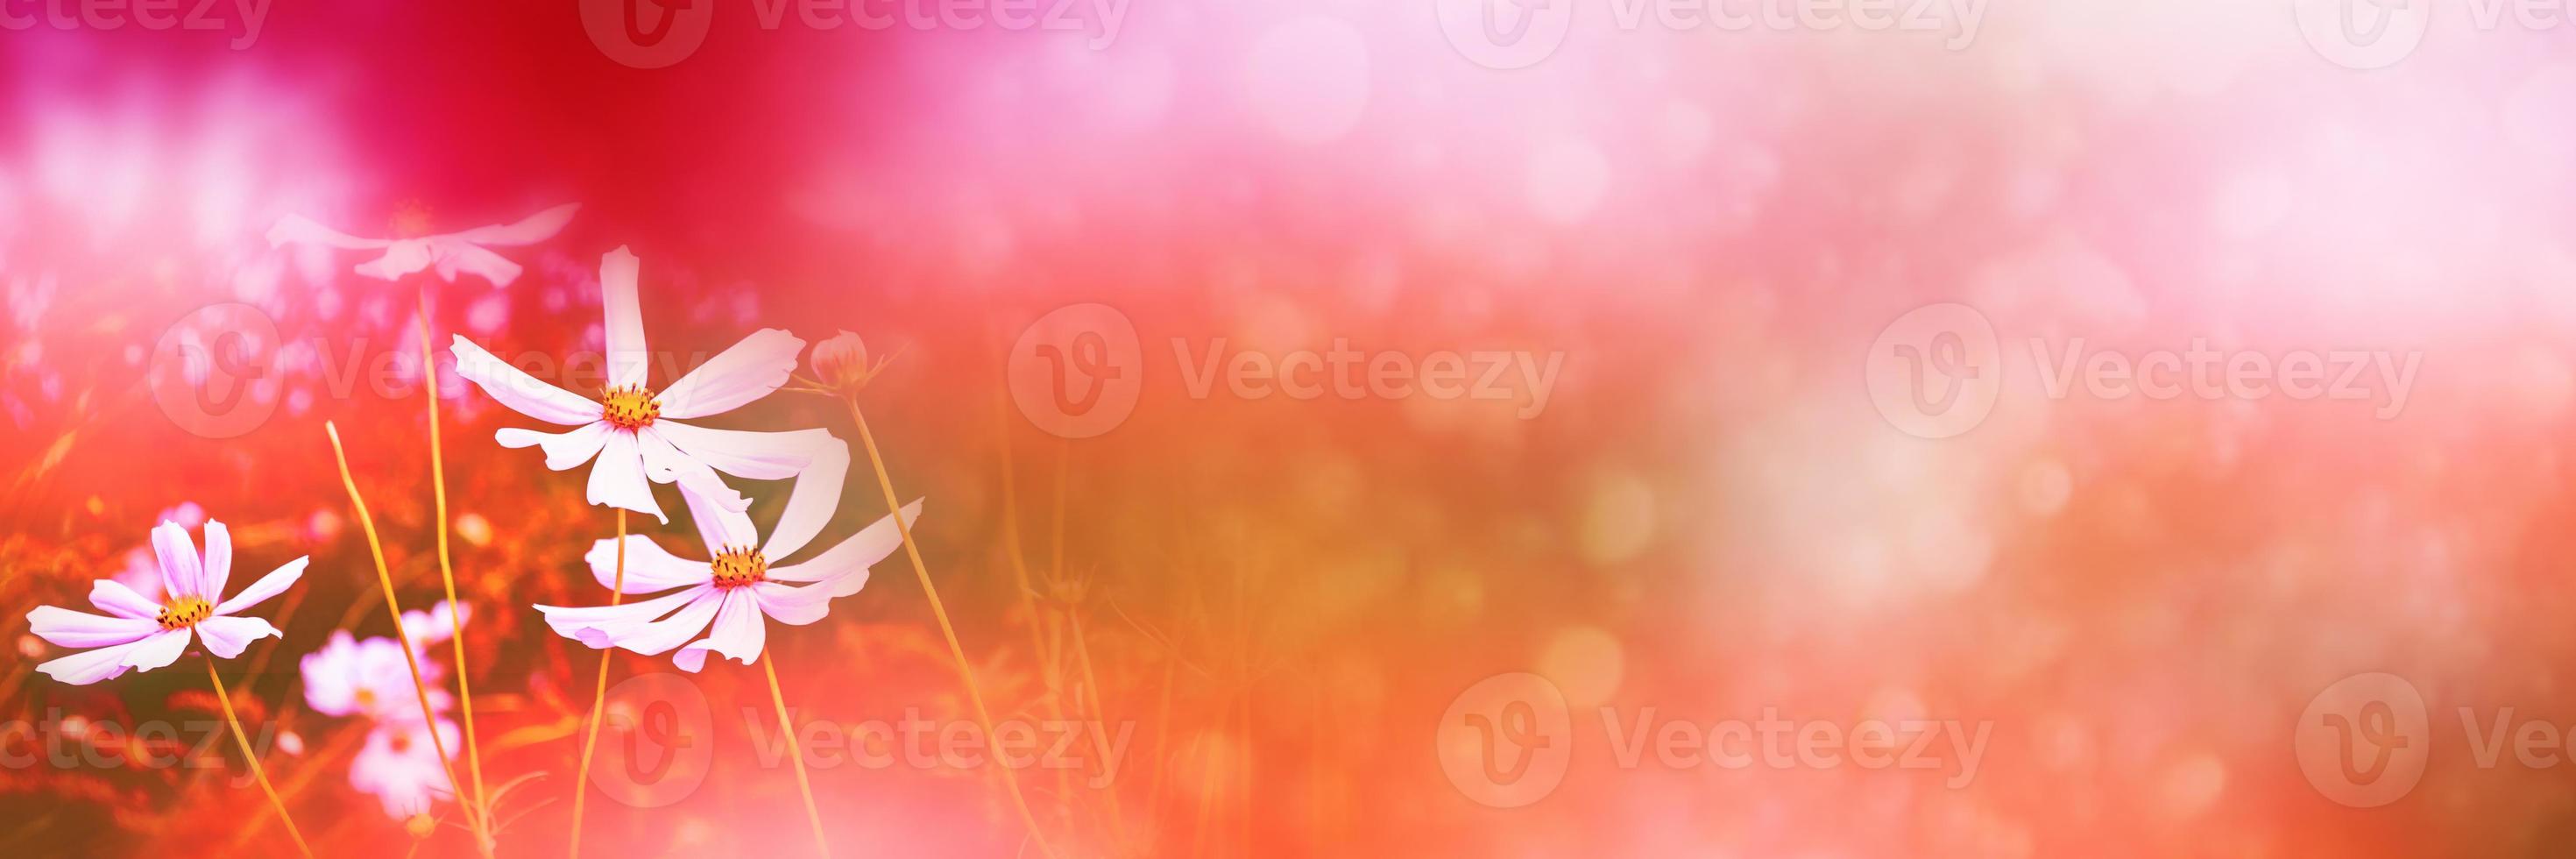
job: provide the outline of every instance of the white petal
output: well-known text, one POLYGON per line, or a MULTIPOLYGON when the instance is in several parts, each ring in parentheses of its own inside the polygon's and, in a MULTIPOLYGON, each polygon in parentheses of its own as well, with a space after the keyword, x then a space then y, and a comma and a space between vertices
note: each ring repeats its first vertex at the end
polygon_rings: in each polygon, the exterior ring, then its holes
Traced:
POLYGON ((357 265, 353 270, 363 276, 392 281, 427 268, 433 258, 426 241, 418 239, 396 240, 388 246, 385 253, 377 258, 357 265))
POLYGON ((469 274, 481 277, 496 287, 507 287, 521 274, 522 267, 490 250, 468 244, 440 241, 434 254, 436 271, 442 280, 451 283, 457 282, 460 274, 469 274))
POLYGON ((667 517, 660 510, 653 496, 642 459, 638 451, 635 432, 618 431, 610 433, 592 467, 587 486, 587 499, 589 503, 648 514, 667 525, 667 517))
POLYGON ((569 203, 552 207, 510 224, 479 227, 451 234, 453 238, 477 244, 508 246, 532 244, 552 237, 560 231, 580 208, 579 203, 569 203))
POLYGON ((154 619, 162 606, 122 583, 112 579, 101 579, 94 582, 90 599, 94 607, 120 617, 154 619))
POLYGON ((541 381, 495 357, 460 335, 455 337, 450 349, 456 360, 457 373, 475 384, 503 405, 530 417, 564 426, 577 426, 600 420, 605 408, 590 399, 541 381))
POLYGON ((335 630, 322 649, 307 654, 300 659, 301 677, 307 702, 316 712, 335 717, 349 715, 357 709, 356 694, 360 682, 357 645, 347 630, 335 630))
POLYGON ((85 685, 116 677, 130 669, 126 662, 133 651, 143 646, 143 639, 138 641, 68 655, 38 665, 37 670, 63 683, 74 685, 85 685))
MULTIPOLYGON (((625 539, 624 578, 623 592, 629 594, 655 593, 678 587, 709 584, 712 578, 710 562, 688 560, 675 556, 644 535, 628 535, 625 539)), ((618 566, 618 541, 611 539, 597 540, 585 558, 600 585, 615 591, 618 566)))
POLYGON ((145 638, 160 630, 159 624, 151 618, 112 617, 73 611, 52 606, 40 606, 27 613, 31 632, 56 646, 83 649, 123 645, 145 638))
POLYGON ((657 431, 660 427, 673 425, 658 420, 655 425, 635 430, 639 453, 642 457, 648 477, 658 483, 677 483, 684 494, 713 501, 725 509, 740 511, 748 508, 751 500, 729 486, 712 467, 681 452, 657 431))
POLYGON ((557 634, 580 641, 594 648, 617 646, 648 655, 665 652, 705 629, 721 602, 722 591, 706 584, 637 603, 623 605, 583 608, 538 607, 557 634))
POLYGON ((817 429, 783 432, 763 432, 711 429, 659 419, 652 428, 684 454, 728 475, 755 480, 777 480, 795 476, 812 462, 817 450, 825 443, 839 445, 827 430, 817 429))
MULTIPOLYGON (((892 516, 882 518, 855 535, 801 563, 770 567, 766 575, 772 580, 805 582, 838 581, 832 589, 842 591, 838 595, 854 594, 865 582, 866 570, 891 555, 902 544, 892 516), (855 583, 846 579, 856 576, 855 583)), ((908 525, 917 524, 925 500, 917 499, 904 507, 903 520, 908 525)))
POLYGON ((202 587, 201 558, 185 528, 174 522, 164 521, 152 531, 152 544, 163 574, 165 592, 171 600, 189 597, 207 597, 202 587))
POLYGON ((706 652, 711 650, 746 665, 752 664, 759 658, 765 639, 765 623, 755 597, 746 590, 737 588, 725 594, 707 638, 683 646, 674 656, 674 664, 692 673, 702 670, 706 652))
POLYGON ((755 547, 759 544, 757 531, 746 510, 734 507, 704 493, 690 490, 684 485, 682 495, 689 508, 692 520, 710 557, 731 547, 755 547))
MULTIPOLYGON (((761 611, 770 618, 789 625, 806 625, 822 619, 827 613, 831 597, 847 595, 830 593, 823 585, 795 586, 772 582, 761 582, 750 585, 761 611)), ((865 571, 858 577, 864 585, 865 571)))
POLYGON ((798 479, 770 535, 767 554, 773 560, 792 556, 829 523, 839 505, 849 465, 849 448, 827 430, 813 429, 783 432, 758 432, 710 429, 669 421, 657 421, 652 429, 690 457, 726 474, 755 480, 798 479))
POLYGON ((309 561, 309 556, 298 558, 270 572, 231 598, 225 600, 214 607, 213 614, 218 616, 231 615, 254 606, 282 592, 299 580, 309 561))
POLYGON ((625 245, 604 254, 600 275, 605 315, 604 331, 608 365, 608 382, 610 387, 641 386, 647 382, 649 362, 637 291, 638 259, 625 245))
POLYGON ((210 519, 203 526, 205 543, 201 571, 201 585, 205 598, 214 599, 226 591, 232 558, 232 547, 227 526, 222 522, 210 519))
POLYGON ((176 661, 184 652, 192 636, 189 629, 183 628, 159 632, 127 647, 123 664, 138 671, 149 671, 164 667, 176 661))
POLYGON ((552 470, 567 470, 588 461, 598 453, 615 427, 604 420, 597 420, 563 433, 546 433, 518 428, 503 428, 496 432, 495 440, 505 448, 524 448, 532 445, 541 447, 546 456, 545 465, 552 470))
POLYGON ((832 520, 838 510, 850 464, 849 448, 826 430, 807 430, 797 443, 812 455, 806 467, 802 469, 763 550, 770 559, 786 559, 802 549, 832 520))
POLYGON ((300 215, 287 215, 274 225, 266 237, 272 247, 290 243, 316 244, 345 249, 362 249, 381 248, 392 244, 392 240, 359 238, 330 229, 300 215))
POLYGON ((208 651, 219 658, 230 659, 238 656, 252 641, 262 637, 282 637, 281 632, 263 618, 215 616, 201 621, 195 628, 208 651))
POLYGON ((723 413, 762 398, 783 385, 793 373, 805 342, 785 330, 772 328, 757 331, 697 367, 663 390, 658 398, 663 406, 663 417, 689 419, 723 413))

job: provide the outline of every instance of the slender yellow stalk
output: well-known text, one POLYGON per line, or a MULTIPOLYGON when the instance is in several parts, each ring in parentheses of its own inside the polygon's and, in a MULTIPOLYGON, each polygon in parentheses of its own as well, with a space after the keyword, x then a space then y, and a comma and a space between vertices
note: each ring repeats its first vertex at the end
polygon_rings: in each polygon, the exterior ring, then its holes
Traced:
MULTIPOLYGON (((1092 720, 1101 729, 1093 731, 1096 751, 1100 758, 1102 776, 1107 777, 1114 765, 1111 759, 1112 751, 1105 736, 1108 719, 1101 701, 1099 684, 1079 615, 1068 610, 1068 620, 1072 632, 1077 662, 1082 672, 1092 720)), ((1125 822, 1118 786, 1112 783, 1106 785, 1108 809, 1114 842, 1123 842, 1125 838, 1125 822)))
MULTIPOLYGON (((1048 638, 1053 618, 1038 605, 1025 557, 1017 512, 1017 478, 1007 419, 997 401, 996 419, 1001 460, 1005 550, 1014 575, 1019 602, 1027 618, 1033 658, 1039 662, 1051 718, 1061 721, 1064 717, 1064 696, 1061 679, 1061 661, 1056 647, 1051 647, 1048 638)), ((1058 817, 1069 826, 1072 819, 1070 803, 1074 794, 1070 770, 1058 768, 1057 773, 1058 817)), ((1058 583, 1048 582, 1051 589, 1058 583)))
POLYGON ((455 796, 473 829, 479 853, 491 857, 491 841, 482 816, 469 803, 440 734, 435 728, 436 720, 412 640, 402 623, 398 600, 378 534, 348 467, 342 443, 333 423, 326 421, 326 432, 332 445, 340 475, 368 544, 392 621, 414 682, 416 694, 427 730, 455 796))
POLYGON ((451 640, 454 671, 459 691, 459 704, 475 807, 482 810, 480 816, 489 816, 489 797, 485 787, 480 760, 473 699, 470 689, 461 624, 463 612, 457 596, 451 560, 447 498, 444 481, 439 396, 429 321, 428 281, 422 280, 419 292, 419 329, 422 353, 423 388, 427 402, 429 447, 433 476, 434 520, 435 543, 445 596, 451 608, 451 640))
POLYGON ((253 774, 302 855, 312 857, 312 852, 283 804, 282 800, 266 776, 258 755, 248 740, 230 700, 229 695, 220 678, 212 654, 207 654, 205 660, 210 680, 229 724, 253 774))
MULTIPOLYGON (((604 712, 604 695, 610 660, 616 648, 603 648, 595 683, 594 698, 574 789, 575 793, 570 840, 570 856, 579 857, 583 818, 588 784, 587 775, 593 758, 601 719, 604 712)), ((617 512, 616 562, 611 607, 622 604, 624 571, 626 558, 627 511, 621 508, 617 512)))
POLYGON ((902 507, 878 448, 855 398, 844 398, 889 508, 893 512, 899 537, 951 652, 984 734, 989 758, 1001 772, 1012 800, 1028 831, 1028 837, 1042 855, 1052 859, 1057 855, 1042 834, 1036 820, 1018 786, 1015 773, 1005 762, 994 727, 974 674, 919 552, 908 523, 900 513, 902 507))
POLYGON ((787 748, 817 845, 819 854, 828 858, 830 852, 818 808, 802 758, 795 731, 783 701, 783 695, 769 650, 765 649, 760 661, 767 679, 782 733, 786 739, 787 748))

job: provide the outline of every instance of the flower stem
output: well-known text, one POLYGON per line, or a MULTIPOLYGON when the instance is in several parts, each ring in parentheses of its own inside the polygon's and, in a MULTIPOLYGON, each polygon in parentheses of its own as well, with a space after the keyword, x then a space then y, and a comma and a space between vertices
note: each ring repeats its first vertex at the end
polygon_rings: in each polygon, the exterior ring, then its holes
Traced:
POLYGON ((474 788, 474 806, 481 811, 477 817, 489 817, 489 801, 480 764, 473 698, 470 689, 463 637, 461 629, 463 608, 458 601, 451 559, 448 516, 441 441, 439 393, 429 320, 428 281, 422 280, 419 292, 419 329, 422 352, 423 389, 427 399, 429 447, 433 476, 434 528, 437 556, 446 598, 451 610, 451 643, 470 778, 474 788))
MULTIPOLYGON (((580 856, 580 844, 590 765, 593 759, 601 719, 604 712, 604 695, 610 660, 616 648, 603 648, 595 683, 594 698, 580 762, 579 773, 574 786, 575 793, 570 838, 570 856, 580 856)), ((617 512, 616 562, 611 602, 612 607, 622 604, 624 574, 626 557, 627 511, 621 508, 617 512)))
POLYGON ((760 661, 768 682, 769 688, 789 754, 816 841, 819 855, 828 857, 830 852, 818 808, 802 758, 796 735, 783 700, 783 695, 774 667, 774 660, 765 649, 760 661))
POLYGON ((1014 771, 1006 763, 970 662, 965 654, 919 552, 908 522, 901 513, 902 507, 878 448, 855 398, 844 398, 857 430, 897 527, 901 542, 942 631, 983 731, 990 758, 1000 770, 1008 792, 1028 831, 1028 837, 1042 855, 1052 859, 1057 855, 1044 837, 1018 785, 1014 771))
POLYGON ((431 705, 414 646, 401 620, 401 611, 378 534, 348 467, 343 446, 334 424, 326 421, 326 431, 334 451, 335 461, 369 547, 393 624, 413 680, 424 723, 451 787, 473 828, 479 852, 488 859, 491 855, 491 842, 482 818, 467 801, 442 738, 436 728, 436 715, 431 705))
POLYGON ((229 695, 220 678, 212 654, 206 654, 206 663, 209 677, 227 720, 255 778, 301 853, 308 858, 313 854, 285 807, 280 797, 266 776, 258 755, 249 742, 230 700, 229 695))

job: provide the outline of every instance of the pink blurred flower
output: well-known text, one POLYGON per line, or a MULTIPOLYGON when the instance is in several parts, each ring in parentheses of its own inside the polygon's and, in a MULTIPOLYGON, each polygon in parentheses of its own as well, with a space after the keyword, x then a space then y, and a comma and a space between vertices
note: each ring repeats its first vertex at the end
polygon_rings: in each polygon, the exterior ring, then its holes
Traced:
MULTIPOLYGON (((377 796, 387 816, 400 820, 425 812, 434 800, 453 797, 438 751, 423 723, 416 718, 410 720, 392 719, 376 721, 351 765, 350 784, 361 792, 377 796)), ((457 744, 460 735, 454 723, 442 718, 434 723, 439 740, 450 746, 457 744)))

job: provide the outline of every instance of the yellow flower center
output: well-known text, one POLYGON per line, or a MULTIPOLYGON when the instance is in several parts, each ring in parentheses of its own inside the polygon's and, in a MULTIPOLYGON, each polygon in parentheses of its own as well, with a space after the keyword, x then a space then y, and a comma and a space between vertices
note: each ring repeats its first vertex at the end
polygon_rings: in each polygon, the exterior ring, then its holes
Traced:
POLYGON ((767 561, 756 549, 728 547, 718 553, 712 563, 714 586, 723 589, 730 589, 766 581, 767 561))
POLYGON ((604 397, 603 418, 616 427, 632 430, 650 426, 660 413, 661 405, 651 392, 639 386, 612 387, 606 391, 604 397))
POLYGON ((373 690, 363 688, 356 691, 355 696, 356 703, 362 708, 372 710, 377 702, 377 697, 373 690))
POLYGON ((185 597, 168 604, 157 613, 156 621, 165 631, 190 628, 211 615, 212 605, 202 598, 185 597))

